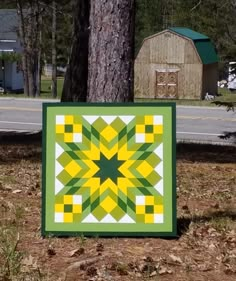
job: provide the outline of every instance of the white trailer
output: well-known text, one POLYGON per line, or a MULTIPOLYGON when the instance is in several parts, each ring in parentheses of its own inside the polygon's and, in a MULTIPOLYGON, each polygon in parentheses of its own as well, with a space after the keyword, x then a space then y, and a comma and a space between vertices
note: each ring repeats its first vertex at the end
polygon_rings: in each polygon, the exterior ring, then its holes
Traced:
POLYGON ((235 91, 236 89, 236 62, 229 62, 228 83, 228 89, 231 91, 235 91))

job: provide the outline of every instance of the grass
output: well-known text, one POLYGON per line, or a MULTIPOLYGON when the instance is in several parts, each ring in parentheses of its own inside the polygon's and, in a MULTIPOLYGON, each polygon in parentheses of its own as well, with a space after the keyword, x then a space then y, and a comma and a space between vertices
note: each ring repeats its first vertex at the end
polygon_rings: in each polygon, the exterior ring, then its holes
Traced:
MULTIPOLYGON (((52 98, 51 86, 51 82, 52 83, 50 78, 42 77, 41 84, 41 91, 39 99, 40 98, 44 99, 48 99, 52 98)), ((60 98, 62 93, 64 78, 58 77, 57 82, 57 93, 59 100, 60 98)), ((14 97, 23 98, 27 98, 27 96, 22 92, 18 93, 9 93, 0 95, 0 96, 7 97, 14 97)))
MULTIPOLYGON (((170 100, 148 99, 135 99, 135 102, 174 102, 178 105, 195 106, 216 106, 216 105, 212 103, 212 101, 200 100, 170 100)), ((236 90, 235 92, 231 92, 226 88, 219 88, 218 91, 218 95, 219 95, 214 101, 229 102, 236 102, 236 90)), ((41 93, 39 98, 48 99, 52 98, 51 87, 51 79, 44 76, 43 75, 41 82, 41 93)), ((62 92, 64 79, 62 77, 58 77, 57 82, 57 88, 58 98, 60 99, 62 92)), ((26 98, 27 96, 22 93, 15 94, 7 93, 7 94, 3 96, 10 97, 19 97, 26 98)))
POLYGON ((14 176, 8 175, 10 176, 6 175, 1 178, 1 182, 5 184, 13 184, 17 183, 17 182, 14 176))
POLYGON ((13 277, 18 275, 20 271, 21 263, 23 256, 17 249, 17 247, 19 240, 18 234, 15 230, 15 227, 13 227, 9 225, 10 226, 1 227, 0 230, 0 237, 1 235, 0 244, 0 251, 2 259, 2 264, 0 268, 0 278, 3 278, 3 280, 7 280, 11 278, 12 279, 13 277))
MULTIPOLYGON (((43 77, 42 76, 41 91, 41 98, 52 98, 51 87, 51 79, 50 79, 43 77)), ((62 93, 63 86, 64 80, 64 78, 58 78, 57 81, 57 92, 58 98, 60 98, 62 93)))
POLYGON ((215 217, 217 218, 212 218, 211 222, 210 220, 210 225, 219 232, 224 232, 233 230, 235 227, 234 220, 230 218, 226 217, 215 217))
POLYGON ((1 206, 0 235, 0 280, 12 280, 18 275, 20 271, 21 263, 23 257, 22 253, 17 250, 17 248, 19 241, 19 223, 21 216, 21 211, 13 206, 5 204, 3 209, 1 206))
MULTIPOLYGON (((201 100, 177 100, 171 99, 173 100, 167 99, 168 100, 162 99, 163 100, 155 99, 137 99, 134 101, 139 102, 175 102, 177 106, 178 105, 195 106, 217 106, 211 102, 213 101, 201 100)), ((236 91, 234 92, 230 92, 228 89, 224 88, 219 88, 218 91, 218 95, 214 100, 214 101, 229 102, 236 102, 236 91)))
POLYGON ((23 252, 18 250, 18 245, 21 239, 20 234, 22 225, 22 221, 24 214, 24 210, 20 207, 16 207, 10 204, 6 204, 6 206, 0 205, 0 212, 1 216, 0 225, 0 280, 7 281, 27 280, 30 281, 38 281, 49 280, 44 278, 46 275, 41 272, 35 260, 34 262, 32 257, 27 255, 23 252))

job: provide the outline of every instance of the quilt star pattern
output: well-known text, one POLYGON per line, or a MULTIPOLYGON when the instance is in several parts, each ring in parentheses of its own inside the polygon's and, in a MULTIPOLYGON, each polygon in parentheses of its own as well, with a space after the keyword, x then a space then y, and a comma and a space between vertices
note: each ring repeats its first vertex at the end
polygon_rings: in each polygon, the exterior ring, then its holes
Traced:
POLYGON ((174 192, 173 163, 165 165, 168 161, 173 162, 173 126, 173 105, 163 108, 166 110, 158 110, 158 106, 152 106, 152 111, 141 105, 141 112, 133 106, 125 106, 99 107, 95 109, 94 105, 78 106, 77 111, 75 106, 60 106, 51 104, 44 107, 44 143, 45 155, 43 210, 43 233, 65 233, 72 234, 76 232, 88 234, 111 235, 139 235, 173 234, 175 230, 174 211, 175 213, 174 192), (47 166, 51 171, 49 176, 47 173, 47 166), (168 171, 167 167, 171 167, 172 171, 168 171), (46 122, 50 119, 54 122, 46 122), (53 109, 51 114, 49 109, 53 109))

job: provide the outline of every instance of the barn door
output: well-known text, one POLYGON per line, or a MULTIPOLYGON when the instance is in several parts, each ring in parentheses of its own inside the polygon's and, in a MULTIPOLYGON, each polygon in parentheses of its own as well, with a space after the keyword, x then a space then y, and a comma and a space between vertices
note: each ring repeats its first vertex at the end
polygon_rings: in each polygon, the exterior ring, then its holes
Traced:
POLYGON ((178 71, 156 71, 156 98, 162 98, 173 99, 177 99, 178 95, 178 71))

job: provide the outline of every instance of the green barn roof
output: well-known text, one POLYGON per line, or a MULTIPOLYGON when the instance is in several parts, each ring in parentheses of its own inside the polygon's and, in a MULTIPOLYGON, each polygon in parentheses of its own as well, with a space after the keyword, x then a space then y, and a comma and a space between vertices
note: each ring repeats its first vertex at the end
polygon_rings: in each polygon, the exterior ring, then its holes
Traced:
POLYGON ((218 58, 216 52, 216 51, 209 37, 200 33, 194 31, 190 29, 181 27, 172 27, 174 28, 169 28, 169 30, 188 38, 192 40, 201 59, 203 64, 209 64, 213 63, 218 62, 218 58))

